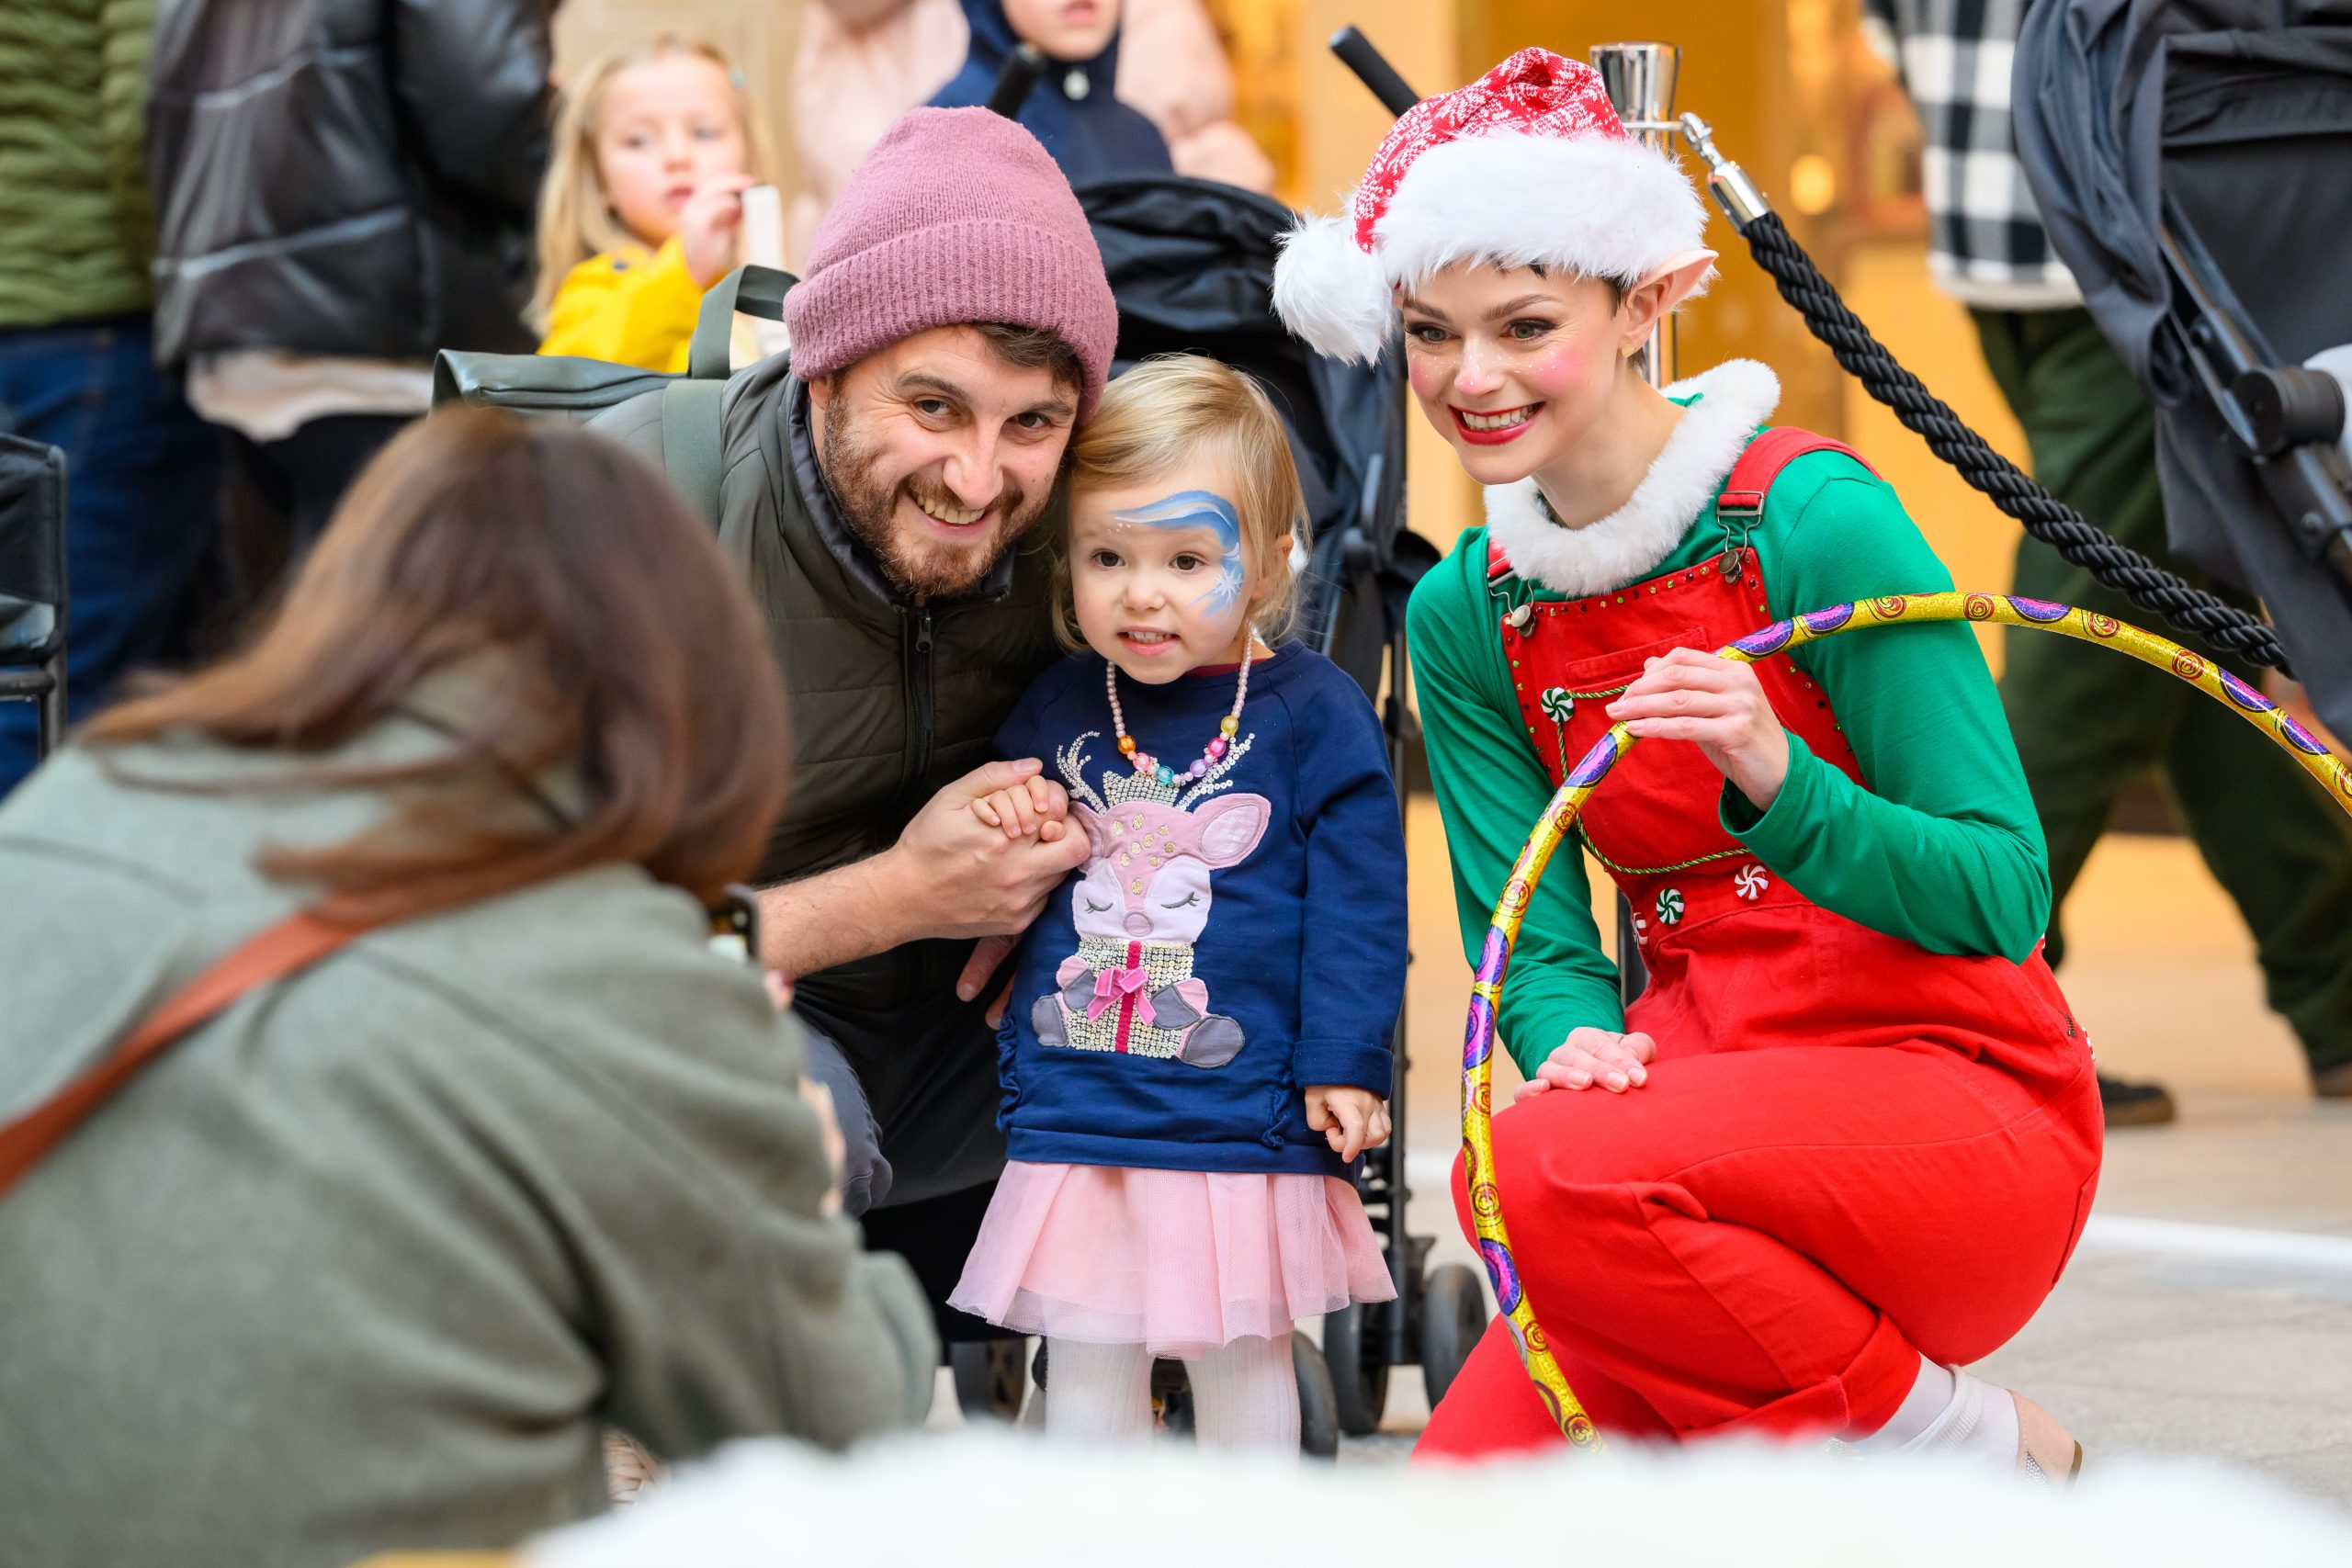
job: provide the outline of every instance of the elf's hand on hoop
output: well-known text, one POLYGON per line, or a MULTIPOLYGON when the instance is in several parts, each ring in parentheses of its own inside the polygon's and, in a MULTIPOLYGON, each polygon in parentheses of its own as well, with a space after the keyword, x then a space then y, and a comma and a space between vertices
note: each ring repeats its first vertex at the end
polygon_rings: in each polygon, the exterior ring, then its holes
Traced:
POLYGON ((1691 740, 1759 812, 1770 809, 1785 780, 1789 764, 1788 737, 1750 665, 1692 649, 1679 649, 1645 661, 1644 673, 1606 711, 1611 719, 1624 723, 1639 739, 1691 740))
POLYGON ((1554 1089, 1580 1090, 1598 1085, 1618 1094, 1645 1085, 1647 1065, 1655 1059, 1656 1045, 1649 1034, 1638 1032, 1623 1033, 1589 1026, 1578 1026, 1514 1093, 1514 1102, 1554 1089))

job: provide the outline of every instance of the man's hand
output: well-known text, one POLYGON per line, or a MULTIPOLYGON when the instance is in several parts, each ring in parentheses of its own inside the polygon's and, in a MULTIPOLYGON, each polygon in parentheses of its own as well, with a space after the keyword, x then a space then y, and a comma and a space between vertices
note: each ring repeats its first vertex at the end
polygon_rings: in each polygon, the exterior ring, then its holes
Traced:
POLYGON ((1605 712, 1642 739, 1694 740, 1709 761, 1760 811, 1770 810, 1787 776, 1790 752, 1787 736, 1751 665, 1691 649, 1679 649, 1645 661, 1645 672, 1605 712))
POLYGON ((1017 935, 1027 928, 1068 874, 1089 857, 1090 842, 1067 818, 1067 802, 1054 790, 1034 834, 1011 837, 982 820, 973 804, 1020 787, 1024 792, 1041 772, 1041 762, 1031 759, 988 763, 941 789, 910 822, 889 852, 891 881, 909 911, 922 911, 915 935, 945 938, 1017 935))
MULTIPOLYGON (((977 815, 975 803, 1016 788, 1027 793, 1042 764, 1034 760, 989 763, 943 787, 907 825, 892 847, 862 862, 763 890, 760 900, 766 963, 804 977, 919 940, 1016 936, 1024 931, 1062 881, 1091 853, 1086 835, 1069 819, 1058 789, 1048 793, 1049 808, 1033 834, 1011 839, 977 815)), ((1003 954, 1001 947, 970 982, 975 992, 1003 954)))
POLYGON ((1351 1161, 1364 1150, 1381 1145, 1390 1136, 1391 1120, 1384 1097, 1353 1086, 1321 1085, 1307 1088, 1303 1093, 1309 1129, 1324 1133, 1330 1148, 1351 1161))
POLYGON ((1616 1093, 1646 1084, 1648 1064, 1655 1059, 1656 1043, 1645 1032, 1623 1033, 1583 1025, 1571 1031, 1566 1043, 1555 1050, 1539 1068, 1537 1074, 1521 1085, 1514 1094, 1514 1102, 1554 1089, 1581 1090, 1598 1084, 1616 1093))

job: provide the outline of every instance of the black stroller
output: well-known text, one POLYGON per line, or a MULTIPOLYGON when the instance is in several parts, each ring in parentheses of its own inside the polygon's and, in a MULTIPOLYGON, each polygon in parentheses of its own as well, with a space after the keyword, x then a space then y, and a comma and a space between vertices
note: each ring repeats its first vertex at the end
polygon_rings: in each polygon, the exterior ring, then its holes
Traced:
MULTIPOLYGON (((1278 201, 1228 186, 1173 176, 1149 176, 1083 186, 1077 192, 1092 227, 1121 314, 1114 376, 1150 355, 1195 351, 1248 371, 1265 386, 1287 426, 1312 525, 1311 559, 1298 619, 1300 636, 1348 671, 1379 707, 1401 794, 1411 741, 1404 620, 1406 596, 1438 552, 1405 527, 1402 363, 1393 352, 1368 369, 1319 356, 1289 335, 1271 309, 1272 274, 1279 239, 1294 218, 1278 201)), ((1434 1404, 1483 1333, 1488 1313, 1481 1280, 1464 1265, 1426 1268, 1431 1240, 1406 1230, 1406 1051, 1399 1020, 1390 1143, 1367 1156, 1358 1186, 1399 1291, 1396 1303, 1350 1309, 1324 1319, 1323 1357, 1298 1339, 1303 1448, 1328 1456, 1341 1434, 1364 1435, 1380 1424, 1392 1367, 1421 1364, 1434 1404)), ((1018 1393, 999 1350, 978 1345, 958 1350, 957 1386, 967 1408, 1008 1413, 1018 1393)), ((1178 1367, 1162 1366, 1153 1384, 1171 1428, 1187 1425, 1190 1405, 1178 1367)))
POLYGON ((2352 735, 2352 464, 2342 446, 2352 358, 2352 289, 2344 282, 2352 225, 2352 0, 2042 0, 2024 21, 2013 84, 2018 148, 2052 244, 2082 286, 2089 310, 2157 404, 2159 468, 2171 546, 2185 558, 2261 598, 2321 717, 2339 735, 2352 735), (2317 355, 2335 370, 2305 367, 2317 355))
POLYGON ((11 435, 0 435, 0 701, 29 701, 39 705, 34 754, 37 761, 60 744, 64 728, 67 600, 64 547, 66 479, 64 457, 55 447, 11 435))

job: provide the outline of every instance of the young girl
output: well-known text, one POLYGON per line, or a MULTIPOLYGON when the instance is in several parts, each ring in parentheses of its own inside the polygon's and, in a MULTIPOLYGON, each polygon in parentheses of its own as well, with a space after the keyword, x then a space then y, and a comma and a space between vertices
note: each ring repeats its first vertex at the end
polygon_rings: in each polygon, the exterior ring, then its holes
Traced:
POLYGON ((743 260, 745 193, 772 180, 775 162, 765 125, 737 71, 708 43, 667 34, 607 53, 592 62, 567 94, 541 197, 538 283, 532 310, 546 333, 539 353, 588 357, 674 373, 684 371, 703 292, 743 260))
MULTIPOLYGON (((2016 1334, 2057 1280, 2088 1210, 2099 1164, 2100 1115, 2088 1048, 2039 953, 2050 887, 2037 821, 1993 685, 1969 627, 1946 623, 1862 632, 1742 664, 1709 652, 1792 615, 1952 586, 1890 489, 1853 455, 1797 431, 1756 435, 1779 396, 1768 369, 1734 360, 1660 395, 1634 367, 1635 352, 1709 269, 1698 197, 1669 159, 1629 141, 1589 68, 1527 49, 1469 87, 1422 102, 1397 121, 1356 194, 1352 227, 1319 222, 1293 238, 1277 270, 1277 303, 1296 330, 1330 352, 1368 355, 1401 322, 1414 397, 1487 495, 1487 520, 1417 587, 1408 618, 1420 711, 1473 963, 1520 846, 1566 771, 1622 720, 1641 739, 1581 815, 1579 837, 1628 897, 1649 985, 1627 1010, 1594 926, 1580 856, 1559 856, 1532 897, 1500 1007, 1499 1030, 1529 1083, 1494 1125, 1496 1174, 1521 1279, 1568 1378, 1602 1431, 1679 1439, 1737 1432, 1842 1436, 1868 1452, 1935 1451, 2064 1479, 2080 1450, 2040 1406, 1956 1371, 2016 1334)), ((1453 1384, 1423 1438, 1423 1452, 1462 1456, 1559 1439, 1499 1323, 1453 1384)))
POLYGON ((1042 778, 975 804, 983 819, 1016 837, 1051 822, 1087 834, 1094 854, 1027 934, 1002 1034, 1003 1121, 1011 1156, 952 1304, 1050 1342, 1046 1427, 1056 1434, 1116 1438, 1148 1433, 1152 1358, 1186 1360, 1204 1442, 1295 1450, 1299 1416, 1289 1343, 1294 1321, 1395 1293, 1347 1170, 1360 1153, 1386 1140, 1391 1031, 1403 997, 1406 875, 1399 815, 1378 724, 1360 688, 1327 659, 1279 636, 1292 606, 1300 494, 1284 430, 1265 395, 1245 376, 1203 357, 1150 360, 1113 384, 1072 449, 1061 633, 1077 653, 1039 678, 998 734, 1002 754, 1051 759, 1042 778))

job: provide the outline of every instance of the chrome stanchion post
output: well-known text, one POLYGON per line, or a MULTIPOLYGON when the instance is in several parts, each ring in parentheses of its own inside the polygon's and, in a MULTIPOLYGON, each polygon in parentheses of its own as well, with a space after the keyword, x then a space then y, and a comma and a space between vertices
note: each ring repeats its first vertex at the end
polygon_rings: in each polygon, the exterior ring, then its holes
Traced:
MULTIPOLYGON (((1672 160, 1677 155, 1673 141, 1680 127, 1671 118, 1679 65, 1679 47, 1661 42, 1621 42, 1593 46, 1589 55, 1619 117, 1630 133, 1672 160)), ((1670 317, 1661 317, 1645 355, 1647 378, 1653 386, 1662 388, 1676 378, 1675 325, 1670 317)))
MULTIPOLYGON (((1680 128, 1670 118, 1679 66, 1679 48, 1661 42, 1623 42, 1593 46, 1589 55, 1619 117, 1630 132, 1670 159, 1676 155, 1672 141, 1680 128)), ((1642 958, 1631 906, 1622 894, 1617 902, 1616 945, 1621 978, 1621 1000, 1629 1005, 1646 986, 1648 973, 1642 958)), ((1661 315, 1644 356, 1645 375, 1653 387, 1663 388, 1676 379, 1675 326, 1670 315, 1661 315)))

